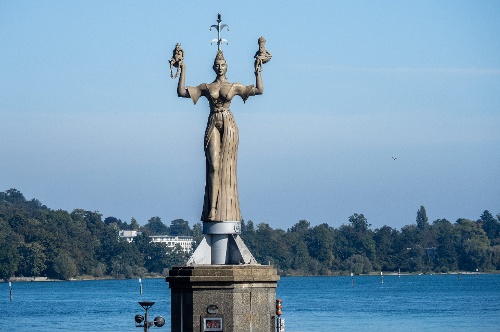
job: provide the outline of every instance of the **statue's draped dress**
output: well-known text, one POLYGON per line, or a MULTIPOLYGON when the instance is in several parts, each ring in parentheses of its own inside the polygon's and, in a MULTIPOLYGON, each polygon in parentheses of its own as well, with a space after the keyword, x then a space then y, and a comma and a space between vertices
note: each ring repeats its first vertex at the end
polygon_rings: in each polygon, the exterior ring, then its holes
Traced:
MULTIPOLYGON (((229 91, 224 97, 215 88, 214 83, 209 84, 203 83, 196 87, 187 87, 192 101, 196 104, 201 95, 208 99, 210 106, 210 113, 208 120, 204 138, 204 147, 206 159, 206 180, 203 209, 201 217, 201 221, 242 221, 239 203, 237 183, 237 157, 239 138, 238 129, 233 115, 228 106, 232 98, 231 91, 234 85, 240 83, 233 83, 229 91), (208 146, 211 136, 213 130, 218 130, 220 134, 220 138, 219 179, 219 190, 216 196, 216 204, 210 203, 210 171, 208 146), (216 206, 216 214, 213 220, 208 219, 212 205, 216 206)), ((244 86, 245 93, 239 94, 245 102, 249 95, 254 95, 254 85, 244 86)))

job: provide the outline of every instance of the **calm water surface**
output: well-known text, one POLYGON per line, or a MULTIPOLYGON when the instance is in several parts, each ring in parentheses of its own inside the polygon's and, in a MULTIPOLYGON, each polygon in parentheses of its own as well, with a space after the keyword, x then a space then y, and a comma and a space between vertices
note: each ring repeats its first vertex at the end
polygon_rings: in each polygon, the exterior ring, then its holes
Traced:
POLYGON ((419 276, 384 276, 384 283, 380 276, 354 277, 355 284, 352 288, 351 277, 308 277, 282 278, 282 282, 277 292, 283 303, 287 331, 380 331, 384 330, 401 331, 500 331, 500 275, 461 275, 459 281, 457 275, 423 275, 419 276))
MULTIPOLYGON (((277 296, 283 300, 283 316, 286 320, 286 332, 319 331, 379 331, 383 330, 404 331, 500 331, 500 275, 461 275, 460 280, 454 275, 423 275, 419 276, 384 276, 383 284, 380 276, 355 277, 354 288, 349 277, 283 277, 278 285, 277 296)), ((9 301, 9 288, 7 283, 0 283, 0 331, 36 331, 40 332, 57 331, 143 331, 134 326, 134 316, 145 312, 136 302, 146 300, 157 302, 150 311, 150 318, 161 314, 166 320, 165 328, 151 328, 151 331, 170 331, 170 291, 164 279, 143 279, 143 295, 139 295, 139 280, 80 281, 68 282, 23 282, 13 283, 13 300, 9 301)))

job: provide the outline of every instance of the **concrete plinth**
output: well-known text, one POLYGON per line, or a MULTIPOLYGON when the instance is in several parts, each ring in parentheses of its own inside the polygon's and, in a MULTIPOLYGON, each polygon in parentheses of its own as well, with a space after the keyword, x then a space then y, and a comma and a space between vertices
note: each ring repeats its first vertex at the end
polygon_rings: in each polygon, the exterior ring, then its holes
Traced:
POLYGON ((231 331, 244 332, 275 332, 275 306, 277 282, 280 278, 273 266, 253 265, 202 265, 198 266, 175 267, 169 271, 169 275, 166 279, 171 289, 171 332, 231 331), (223 323, 220 330, 215 327, 207 327, 206 321, 223 323))

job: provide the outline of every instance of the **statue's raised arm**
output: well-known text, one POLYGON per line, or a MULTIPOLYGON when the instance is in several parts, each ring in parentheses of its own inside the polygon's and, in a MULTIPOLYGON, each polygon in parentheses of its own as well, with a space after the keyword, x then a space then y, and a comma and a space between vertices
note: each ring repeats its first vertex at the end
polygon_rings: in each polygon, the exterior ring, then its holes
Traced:
POLYGON ((179 76, 179 80, 177 90, 178 96, 188 98, 189 95, 185 87, 185 73, 186 67, 184 61, 184 51, 180 47, 179 42, 175 47, 172 58, 169 61, 170 64, 171 78, 175 78, 179 76), (175 67, 177 68, 176 75, 173 74, 173 69, 175 67), (180 70, 180 76, 178 75, 180 70))

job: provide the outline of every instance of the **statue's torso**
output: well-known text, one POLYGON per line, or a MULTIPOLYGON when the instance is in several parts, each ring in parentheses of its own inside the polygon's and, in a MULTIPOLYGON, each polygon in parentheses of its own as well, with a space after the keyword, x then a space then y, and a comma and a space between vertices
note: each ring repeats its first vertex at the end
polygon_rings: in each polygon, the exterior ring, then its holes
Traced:
POLYGON ((233 89, 234 83, 232 84, 228 82, 215 82, 207 85, 207 98, 209 101, 210 107, 212 112, 217 112, 229 109, 232 99, 235 95, 233 89))

